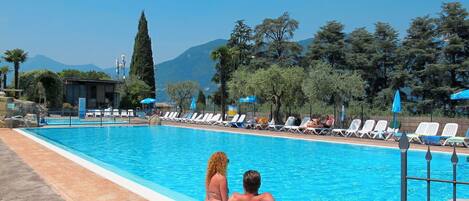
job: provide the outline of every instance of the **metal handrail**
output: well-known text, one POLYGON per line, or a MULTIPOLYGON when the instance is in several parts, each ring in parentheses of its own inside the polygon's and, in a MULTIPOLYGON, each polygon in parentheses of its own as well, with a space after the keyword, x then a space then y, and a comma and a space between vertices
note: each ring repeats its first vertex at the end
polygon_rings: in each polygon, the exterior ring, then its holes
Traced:
POLYGON ((469 182, 461 181, 457 181, 457 169, 458 157, 456 152, 456 148, 457 147, 453 146, 453 152, 451 158, 452 167, 453 171, 453 180, 431 178, 431 165, 432 155, 430 150, 430 146, 428 146, 425 158, 427 162, 427 177, 423 177, 409 176, 407 174, 407 154, 410 144, 406 133, 403 134, 399 141, 399 148, 401 152, 401 201, 407 201, 407 181, 409 180, 426 181, 427 185, 427 201, 430 201, 431 187, 431 182, 448 183, 452 184, 453 188, 453 196, 452 200, 455 201, 457 200, 457 185, 469 185, 469 182))

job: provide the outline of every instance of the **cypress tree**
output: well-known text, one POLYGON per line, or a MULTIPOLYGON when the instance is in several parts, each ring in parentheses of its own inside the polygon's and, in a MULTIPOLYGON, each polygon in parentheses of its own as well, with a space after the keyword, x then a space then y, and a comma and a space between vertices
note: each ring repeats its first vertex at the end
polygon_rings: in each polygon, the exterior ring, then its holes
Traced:
POLYGON ((148 33, 147 21, 144 13, 143 10, 139 21, 138 32, 135 38, 134 49, 130 66, 130 74, 131 78, 135 78, 144 81, 147 85, 151 87, 152 92, 152 96, 155 96, 155 88, 156 90, 155 84, 154 65, 151 44, 151 39, 148 33))

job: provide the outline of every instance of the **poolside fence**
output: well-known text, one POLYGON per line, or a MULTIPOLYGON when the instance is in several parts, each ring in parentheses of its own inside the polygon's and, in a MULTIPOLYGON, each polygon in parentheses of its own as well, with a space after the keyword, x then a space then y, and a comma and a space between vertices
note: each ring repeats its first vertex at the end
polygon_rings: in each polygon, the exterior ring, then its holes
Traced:
POLYGON ((455 201, 457 200, 457 185, 469 185, 469 181, 463 181, 457 180, 457 165, 459 161, 458 156, 456 152, 456 147, 453 147, 453 151, 451 161, 447 161, 452 163, 452 180, 445 179, 431 178, 431 165, 432 155, 430 150, 430 146, 428 146, 425 158, 427 163, 427 173, 426 177, 409 176, 407 172, 407 158, 408 160, 407 154, 410 144, 406 135, 405 132, 399 141, 399 148, 401 151, 401 201, 407 201, 407 190, 408 184, 407 186, 409 180, 423 181, 427 183, 427 187, 426 192, 427 201, 430 201, 431 189, 431 183, 434 182, 444 183, 451 184, 453 188, 452 195, 452 200, 455 201))
POLYGON ((100 126, 114 124, 147 124, 149 121, 143 118, 145 115, 144 111, 133 110, 130 114, 128 110, 123 110, 119 109, 114 111, 96 110, 88 110, 83 114, 81 116, 77 110, 69 110, 65 109, 61 110, 41 111, 31 111, 25 112, 20 109, 9 109, 7 110, 0 110, 0 114, 2 114, 3 119, 1 119, 4 125, 0 125, 0 127, 6 127, 10 128, 21 127, 35 127, 39 125, 62 126, 74 126, 78 125, 83 126, 87 125, 90 126, 100 126))

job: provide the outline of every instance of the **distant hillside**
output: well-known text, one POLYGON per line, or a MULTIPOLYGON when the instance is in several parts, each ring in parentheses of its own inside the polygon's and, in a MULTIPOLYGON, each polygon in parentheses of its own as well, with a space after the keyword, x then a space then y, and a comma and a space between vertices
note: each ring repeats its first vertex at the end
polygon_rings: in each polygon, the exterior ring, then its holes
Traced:
POLYGON ((309 38, 307 39, 306 39, 298 41, 298 44, 303 48, 303 52, 302 50, 303 54, 305 54, 307 52, 309 47, 313 40, 313 38, 309 38))
POLYGON ((64 64, 47 57, 43 55, 37 55, 35 56, 27 59, 25 63, 21 64, 21 69, 22 71, 26 71, 42 69, 47 69, 55 72, 59 72, 65 69, 74 69, 84 71, 92 71, 90 70, 98 71, 102 71, 102 68, 99 67, 93 64, 76 65, 72 65, 64 64))
MULTIPOLYGON (((71 69, 83 71, 102 71, 107 72, 114 69, 112 68, 108 69, 104 69, 92 64, 71 65, 62 63, 43 55, 37 55, 26 59, 28 60, 20 65, 20 72, 25 72, 35 70, 39 70, 46 69, 55 72, 59 72, 66 69, 71 69)), ((13 76, 13 64, 5 62, 2 62, 2 65, 8 65, 11 70, 8 76, 8 82, 11 83, 13 76)), ((111 74, 107 73, 111 76, 113 75, 111 71, 111 74)))
POLYGON ((166 101, 167 99, 166 92, 164 91, 168 83, 173 83, 186 80, 194 80, 198 81, 201 87, 210 91, 214 91, 216 86, 211 80, 212 77, 215 72, 215 62, 210 59, 210 53, 219 46, 226 44, 227 40, 219 39, 207 43, 190 48, 174 59, 156 65, 157 93, 157 99, 160 101, 166 101))

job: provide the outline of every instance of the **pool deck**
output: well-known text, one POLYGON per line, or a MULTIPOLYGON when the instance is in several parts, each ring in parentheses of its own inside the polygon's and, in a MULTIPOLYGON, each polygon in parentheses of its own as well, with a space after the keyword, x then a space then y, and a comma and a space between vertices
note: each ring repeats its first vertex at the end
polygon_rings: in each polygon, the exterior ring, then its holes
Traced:
MULTIPOLYGON (((0 140, 19 156, 23 162, 30 166, 47 184, 65 200, 82 201, 87 201, 91 200, 98 201, 119 201, 124 200, 131 201, 146 200, 141 197, 118 185, 98 175, 67 159, 55 152, 10 129, 4 129, 0 128, 0 140)), ((7 185, 11 185, 10 181, 0 180, 0 186, 7 185)))
POLYGON ((64 201, 51 186, 47 185, 43 179, 39 176, 12 151, 1 141, 0 142, 0 200, 15 200, 20 201, 20 200, 51 201, 64 201))
MULTIPOLYGON (((6 129, 0 128, 0 163, 5 157, 9 160, 13 160, 13 165, 7 165, 0 168, 1 173, 6 172, 10 174, 19 174, 18 178, 25 177, 27 181, 32 180, 36 183, 37 192, 30 192, 41 194, 33 197, 39 201, 43 196, 45 200, 62 200, 86 201, 90 200, 101 201, 126 200, 130 201, 145 200, 145 199, 134 193, 102 177, 49 149, 27 137, 18 133, 11 129, 6 129), (21 169, 15 164, 24 164, 21 169), (3 150, 1 145, 6 145, 3 150), (6 153, 7 156, 1 156, 6 153)), ((271 131, 233 128, 207 125, 200 125, 172 122, 163 122, 163 125, 230 132, 235 133, 308 140, 315 141, 324 141, 338 143, 397 148, 397 142, 379 140, 325 136, 310 135, 271 131)), ((11 182, 11 180, 0 178, 0 200, 2 200, 4 190, 3 186, 11 186, 16 189, 7 196, 17 196, 22 195, 26 187, 21 183, 11 182)), ((431 150, 450 153, 454 150, 451 147, 431 146, 431 150)), ((426 150, 428 146, 417 144, 411 144, 411 149, 426 150)), ((469 148, 458 147, 456 152, 463 154, 469 155, 469 148)), ((23 199, 19 198, 14 200, 31 200, 27 198, 23 199)))

